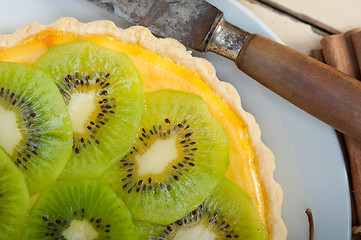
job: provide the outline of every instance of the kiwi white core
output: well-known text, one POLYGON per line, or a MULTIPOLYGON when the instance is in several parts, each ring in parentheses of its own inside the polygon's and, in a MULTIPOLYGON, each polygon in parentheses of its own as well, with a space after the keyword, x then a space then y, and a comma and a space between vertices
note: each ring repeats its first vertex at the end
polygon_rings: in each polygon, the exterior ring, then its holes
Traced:
POLYGON ((171 137, 167 139, 157 139, 144 154, 140 155, 136 155, 135 160, 138 165, 138 175, 141 176, 151 174, 157 174, 161 173, 165 170, 169 163, 178 157, 178 152, 176 144, 177 140, 176 137, 171 137))
POLYGON ((17 116, 15 112, 6 109, 0 105, 0 147, 1 147, 11 156, 17 144, 18 145, 22 139, 22 135, 20 130, 18 126, 17 116))
POLYGON ((73 220, 68 228, 63 232, 63 236, 64 236, 66 240, 93 240, 97 238, 99 234, 87 220, 81 220, 83 221, 77 220, 73 220))
POLYGON ((86 130, 85 125, 92 113, 95 109, 96 108, 95 99, 95 91, 88 91, 90 92, 80 93, 76 93, 72 94, 69 104, 67 105, 69 112, 74 132, 81 134, 85 133, 86 130))
POLYGON ((211 230, 201 224, 198 224, 193 227, 189 228, 183 228, 178 230, 174 238, 174 240, 182 240, 186 239, 191 240, 214 240, 219 239, 219 236, 211 230))

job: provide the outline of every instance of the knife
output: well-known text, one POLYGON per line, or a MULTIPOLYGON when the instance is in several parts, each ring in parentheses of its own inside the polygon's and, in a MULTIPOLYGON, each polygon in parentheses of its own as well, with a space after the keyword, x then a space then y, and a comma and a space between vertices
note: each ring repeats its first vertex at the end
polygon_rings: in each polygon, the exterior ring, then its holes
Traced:
POLYGON ((150 29, 153 34, 159 37, 170 37, 176 39, 188 47, 201 52, 211 51, 228 58, 235 62, 239 69, 263 85, 295 105, 343 133, 361 140, 361 82, 327 65, 283 45, 256 34, 252 34, 233 25, 225 20, 221 11, 212 5, 202 0, 87 0, 129 21, 134 24, 144 26, 150 29))

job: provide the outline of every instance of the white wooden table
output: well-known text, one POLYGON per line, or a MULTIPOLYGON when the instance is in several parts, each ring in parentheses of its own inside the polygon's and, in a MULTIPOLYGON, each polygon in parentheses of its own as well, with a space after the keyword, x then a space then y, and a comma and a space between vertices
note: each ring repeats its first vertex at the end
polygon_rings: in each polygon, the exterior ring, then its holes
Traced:
MULTIPOLYGON (((257 16, 273 30, 282 40, 285 44, 295 49, 308 55, 312 49, 320 48, 320 40, 323 36, 319 30, 313 27, 309 23, 305 23, 287 14, 277 10, 262 2, 269 2, 271 1, 255 0, 237 0, 245 6, 257 16)), ((282 6, 290 12, 303 15, 337 30, 340 32, 344 32, 352 29, 361 27, 361 0, 277 0, 273 0, 273 3, 282 6)))

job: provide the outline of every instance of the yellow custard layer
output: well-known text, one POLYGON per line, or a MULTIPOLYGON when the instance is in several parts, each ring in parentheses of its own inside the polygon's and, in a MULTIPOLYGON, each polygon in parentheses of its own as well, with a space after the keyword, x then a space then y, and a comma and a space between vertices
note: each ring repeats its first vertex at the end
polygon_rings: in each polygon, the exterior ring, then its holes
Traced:
POLYGON ((202 97, 210 108, 213 114, 227 131, 230 147, 230 165, 225 176, 238 184, 251 195, 259 215, 264 222, 265 212, 267 208, 264 202, 264 193, 257 174, 256 162, 256 156, 252 147, 245 124, 241 118, 237 115, 236 111, 232 109, 217 96, 200 78, 197 73, 191 73, 180 66, 168 60, 134 45, 127 44, 117 41, 113 37, 107 36, 81 36, 71 33, 62 32, 53 30, 55 31, 44 31, 32 37, 25 39, 17 46, 12 48, 0 49, 0 60, 22 63, 27 65, 31 65, 43 54, 50 48, 54 46, 70 42, 81 41, 86 41, 127 54, 133 62, 143 79, 145 92, 155 91, 161 89, 171 89, 194 93, 202 97))

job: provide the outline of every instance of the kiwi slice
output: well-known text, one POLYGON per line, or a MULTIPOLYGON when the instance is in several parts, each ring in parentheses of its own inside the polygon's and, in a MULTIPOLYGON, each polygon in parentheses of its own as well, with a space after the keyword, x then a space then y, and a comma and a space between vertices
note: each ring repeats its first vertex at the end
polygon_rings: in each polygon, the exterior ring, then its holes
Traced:
POLYGON ((1 147, 0 150, 0 217, 0 239, 20 239, 20 233, 27 215, 27 211, 30 203, 28 189, 23 175, 17 167, 13 163, 9 156, 5 152, 1 147))
POLYGON ((50 74, 44 72, 38 69, 15 63, 0 62, 0 145, 7 153, 16 165, 24 174, 29 186, 29 190, 31 194, 39 191, 58 177, 71 155, 72 137, 72 132, 69 114, 60 94, 50 74))
POLYGON ((50 70, 67 106, 69 111, 73 128, 73 154, 61 177, 66 178, 84 177, 89 178, 96 178, 114 163, 116 159, 128 153, 134 142, 144 109, 144 92, 141 78, 128 57, 124 54, 94 45, 88 42, 76 42, 53 47, 38 60, 35 65, 40 68, 50 70))
POLYGON ((178 219, 197 207, 221 181, 229 164, 229 147, 226 132, 211 113, 209 109, 201 97, 193 94, 171 90, 161 90, 146 94, 146 108, 134 147, 130 153, 100 179, 104 183, 110 185, 123 200, 132 213, 132 217, 140 220, 162 224, 168 224, 178 219))
POLYGON ((232 182, 225 178, 221 183, 199 207, 183 217, 168 225, 157 225, 139 221, 134 221, 140 240, 147 239, 151 240, 186 239, 197 239, 201 240, 216 239, 232 239, 263 240, 267 239, 267 233, 258 215, 251 198, 248 193, 232 182))
POLYGON ((95 180, 80 179, 78 180, 66 180, 54 183, 42 192, 30 213, 24 231, 24 239, 34 240, 35 239, 59 239, 74 240, 81 239, 85 240, 106 239, 115 239, 120 240, 137 239, 136 234, 130 213, 120 198, 107 186, 100 183, 95 180))

